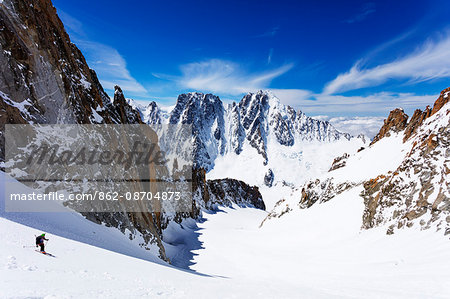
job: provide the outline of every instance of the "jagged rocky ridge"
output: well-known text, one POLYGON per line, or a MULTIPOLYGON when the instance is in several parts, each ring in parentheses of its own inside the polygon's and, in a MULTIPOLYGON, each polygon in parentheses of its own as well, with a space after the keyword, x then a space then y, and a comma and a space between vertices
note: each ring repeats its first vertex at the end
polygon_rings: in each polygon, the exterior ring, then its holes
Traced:
POLYGON ((331 200, 337 195, 353 188, 360 188, 360 200, 364 201, 365 208, 362 218, 362 228, 367 229, 379 226, 386 227, 387 233, 392 234, 397 229, 414 226, 424 229, 434 228, 446 235, 450 233, 450 109, 449 99, 450 87, 441 92, 432 109, 428 106, 424 111, 416 110, 408 123, 408 117, 400 108, 392 111, 369 148, 364 149, 353 156, 345 155, 336 159, 328 174, 320 178, 308 182, 294 193, 292 201, 280 200, 266 219, 279 217, 297 207, 301 209, 331 200), (376 168, 376 164, 388 165, 372 171, 366 167, 376 168))
MULTIPOLYGON (((30 1, 12 0, 0 1, 0 60, 2 67, 0 75, 0 162, 2 167, 5 156, 4 147, 4 124, 94 124, 98 123, 113 124, 139 124, 143 123, 140 113, 127 102, 120 87, 116 86, 113 102, 103 89, 94 71, 89 68, 82 53, 71 41, 50 0, 34 0, 30 1)), ((198 218, 202 209, 210 209, 219 204, 229 205, 233 202, 240 204, 264 208, 261 195, 256 187, 251 187, 240 181, 227 179, 220 181, 207 181, 202 170, 194 170, 194 198, 192 212, 169 215, 162 213, 131 213, 127 212, 107 213, 82 213, 87 219, 117 228, 124 232, 129 230, 131 239, 140 234, 145 241, 144 247, 157 246, 159 258, 169 260, 165 253, 162 232, 171 221, 181 222, 184 217, 198 218)), ((136 184, 137 191, 144 187, 136 184)))
MULTIPOLYGON (((100 84, 95 72, 89 68, 82 53, 71 41, 56 13, 55 9, 50 1, 9 1, 1 2, 0 17, 0 62, 2 66, 0 77, 0 115, 1 133, 5 123, 39 123, 44 124, 69 123, 124 123, 123 112, 134 113, 130 118, 131 123, 141 122, 139 114, 129 109, 130 107, 125 101, 112 103, 100 84)), ((4 160, 4 136, 0 135, 0 161, 4 160)))
MULTIPOLYGON (((45 124, 142 123, 140 115, 126 103, 121 90, 117 86, 113 103, 104 91, 94 71, 89 68, 81 52, 70 40, 50 1, 15 1, 7 0, 0 3, 0 60, 3 67, 0 76, 0 122, 1 128, 0 151, 0 161, 4 160, 4 124, 33 123, 45 124)), ((136 234, 141 234, 145 240, 162 248, 157 232, 157 226, 151 215, 143 213, 132 215, 124 212, 109 214, 84 214, 87 218, 120 228, 123 232, 127 229, 136 234)), ((159 255, 165 258, 163 249, 159 255)))
POLYGON ((191 124, 193 128, 194 142, 194 161, 196 168, 203 168, 207 171, 211 170, 217 157, 232 152, 239 154, 243 151, 245 141, 263 157, 263 163, 268 164, 268 136, 273 135, 279 145, 288 147, 303 141, 333 141, 352 138, 349 134, 337 131, 329 122, 317 120, 307 116, 300 111, 295 111, 292 107, 284 105, 269 91, 259 91, 255 93, 250 93, 244 96, 239 103, 234 102, 225 106, 216 95, 194 92, 180 95, 174 108, 171 112, 162 111, 154 101, 146 107, 140 107, 142 117, 148 124, 157 124, 167 122, 171 124, 191 124))

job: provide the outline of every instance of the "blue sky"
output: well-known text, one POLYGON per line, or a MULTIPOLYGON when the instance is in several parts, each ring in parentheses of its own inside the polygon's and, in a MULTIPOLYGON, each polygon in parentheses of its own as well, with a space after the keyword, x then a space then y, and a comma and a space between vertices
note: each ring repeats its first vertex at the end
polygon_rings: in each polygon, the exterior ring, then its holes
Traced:
POLYGON ((450 86, 450 1, 194 1, 120 1, 52 0, 72 40, 83 52, 91 68, 95 70, 110 96, 114 84, 120 84, 127 97, 143 101, 155 100, 166 105, 174 104, 178 94, 188 91, 210 92, 219 95, 224 101, 239 100, 245 92, 269 88, 282 101, 311 115, 344 116, 386 116, 389 110, 401 106, 410 114, 414 108, 423 108, 434 101, 441 89, 450 86))

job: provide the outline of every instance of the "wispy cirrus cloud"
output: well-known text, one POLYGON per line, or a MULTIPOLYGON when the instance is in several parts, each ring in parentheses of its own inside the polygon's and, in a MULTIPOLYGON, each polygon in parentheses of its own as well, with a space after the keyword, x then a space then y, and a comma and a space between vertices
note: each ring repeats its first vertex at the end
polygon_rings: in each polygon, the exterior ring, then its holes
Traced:
POLYGON ((398 108, 402 108, 406 110, 412 110, 418 108, 422 108, 433 103, 436 99, 438 95, 419 95, 412 93, 378 92, 367 96, 349 96, 321 94, 316 94, 308 90, 298 89, 292 89, 288 90, 284 89, 272 89, 273 93, 285 104, 301 109, 305 113, 318 115, 322 114, 333 115, 386 115, 391 110, 398 108))
POLYGON ((76 43, 83 51, 89 62, 90 67, 94 69, 98 73, 99 79, 105 89, 114 90, 114 85, 118 85, 128 94, 133 95, 146 96, 147 91, 136 79, 132 77, 127 67, 126 61, 117 50, 107 45, 95 42, 83 40, 77 40, 76 43))
POLYGON ((285 104, 298 108, 301 103, 308 103, 314 100, 314 94, 312 91, 304 89, 275 89, 271 88, 270 91, 275 95, 285 104))
POLYGON ((274 37, 278 32, 280 30, 280 26, 274 26, 267 31, 261 34, 254 36, 256 38, 270 37, 274 37))
MULTIPOLYGON (((436 99, 436 95, 418 95, 411 93, 379 92, 368 96, 343 96, 338 93, 356 89, 380 85, 392 79, 404 79, 408 82, 431 80, 435 78, 450 77, 450 34, 445 34, 440 39, 428 41, 410 54, 390 62, 373 67, 366 67, 364 60, 357 61, 349 71, 339 75, 325 86, 322 94, 305 89, 271 89, 283 102, 310 114, 326 114, 331 116, 344 115, 387 115, 389 110, 400 107, 406 110, 423 107, 432 103, 436 99)), ((217 59, 212 59, 180 65, 181 75, 173 76, 153 74, 161 80, 152 87, 147 86, 153 92, 166 97, 168 103, 177 96, 167 97, 168 93, 182 92, 188 89, 215 93, 224 98, 236 99, 244 93, 270 88, 273 80, 281 76, 293 68, 293 64, 289 64, 273 67, 273 49, 270 49, 267 58, 267 63, 261 62, 267 69, 256 71, 232 61, 217 59)), ((58 11, 73 40, 82 50, 92 68, 96 70, 105 89, 112 90, 115 84, 120 85, 126 93, 132 96, 146 98, 149 94, 145 87, 131 75, 124 57, 115 49, 107 45, 89 40, 81 23, 69 15, 58 11)), ((280 27, 276 26, 256 37, 274 37, 278 32, 280 27)), ((379 47, 373 55, 377 54, 397 41, 397 38, 379 47)))
POLYGON ((89 40, 81 22, 71 16, 63 11, 58 10, 58 14, 67 30, 68 31, 73 42, 81 49, 89 64, 89 66, 95 70, 103 87, 108 90, 113 91, 115 85, 119 85, 127 95, 140 96, 145 97, 148 93, 145 87, 133 77, 127 67, 126 59, 115 49, 105 44, 89 40))
POLYGON ((224 96, 240 96, 245 93, 256 91, 260 89, 269 89, 285 104, 301 110, 309 114, 346 115, 385 115, 391 110, 399 107, 408 110, 422 108, 433 103, 438 95, 419 95, 412 93, 380 92, 365 96, 348 96, 314 92, 306 89, 284 89, 270 88, 271 81, 287 72, 292 68, 293 64, 284 65, 277 68, 259 72, 251 72, 234 62, 217 59, 212 59, 204 61, 185 64, 180 67, 182 76, 170 76, 158 74, 153 74, 157 77, 174 82, 181 88, 215 93, 224 96))
POLYGON ((367 16, 368 16, 373 13, 376 12, 375 5, 375 3, 371 2, 367 2, 369 3, 364 3, 359 13, 344 21, 346 23, 351 24, 360 22, 367 18, 367 16))
POLYGON ((272 47, 269 51, 269 53, 267 59, 267 64, 270 64, 272 61, 273 53, 274 49, 272 47))
MULTIPOLYGON (((218 59, 211 59, 203 61, 185 64, 180 67, 182 75, 178 77, 172 76, 164 76, 174 81, 182 88, 231 95, 238 95, 249 92, 267 88, 272 80, 282 75, 290 70, 294 64, 287 64, 274 69, 258 72, 249 72, 241 67, 240 65, 234 62, 218 59)), ((155 75, 161 77, 165 75, 155 75)))
POLYGON ((57 12, 59 17, 63 23, 63 24, 67 31, 71 31, 71 32, 81 36, 84 36, 85 34, 82 23, 77 19, 68 14, 64 11, 62 10, 58 10, 57 12))
POLYGON ((441 78, 446 78, 450 77, 450 35, 448 31, 446 34, 437 40, 429 40, 413 52, 396 60, 370 68, 366 68, 362 65, 362 61, 356 62, 348 72, 339 75, 325 86, 324 90, 324 94, 333 94, 367 87, 378 86, 392 79, 406 79, 409 83, 413 83, 441 78))

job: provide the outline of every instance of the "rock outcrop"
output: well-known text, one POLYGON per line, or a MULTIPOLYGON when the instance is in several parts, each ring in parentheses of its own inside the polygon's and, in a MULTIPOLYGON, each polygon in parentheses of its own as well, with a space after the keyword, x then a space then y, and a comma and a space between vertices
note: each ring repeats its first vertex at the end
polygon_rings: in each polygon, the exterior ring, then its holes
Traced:
MULTIPOLYGON (((71 41, 51 2, 46 0, 20 1, 7 0, 0 2, 0 61, 2 65, 0 76, 0 124, 1 128, 0 145, 0 161, 4 160, 4 124, 93 124, 98 123, 115 124, 135 124, 142 123, 138 112, 126 103, 121 89, 117 86, 113 104, 103 89, 94 71, 90 69, 82 53, 71 41)), ((145 241, 144 248, 155 243, 160 250, 157 254, 163 259, 167 259, 158 232, 158 222, 155 216, 150 213, 128 213, 124 211, 115 213, 82 213, 90 220, 110 226, 116 227, 124 233, 126 229, 131 232, 130 239, 140 234, 145 241)))
POLYGON ((121 88, 116 85, 115 88, 113 104, 116 112, 118 116, 119 123, 124 124, 143 124, 141 117, 139 112, 132 107, 126 100, 121 88))
POLYGON ((206 177, 206 171, 203 169, 194 169, 193 174, 193 184, 195 207, 193 217, 195 218, 200 214, 200 210, 203 208, 210 210, 215 210, 219 206, 231 206, 232 204, 236 204, 240 206, 252 207, 265 210, 265 205, 258 187, 254 186, 250 186, 243 182, 238 180, 226 178, 225 179, 207 180, 206 177))
MULTIPOLYGON (((55 9, 49 0, 18 1, 14 0, 6 0, 0 3, 0 61, 2 68, 0 75, 0 128, 3 133, 5 123, 39 123, 43 124, 72 123, 88 124, 93 123, 135 123, 135 119, 126 120, 120 115, 122 102, 115 107, 102 87, 95 72, 88 66, 84 57, 81 52, 71 41, 56 13, 55 9)), ((0 135, 0 161, 4 160, 4 136, 0 135)))
POLYGON ((441 91, 440 95, 433 105, 433 108, 431 112, 431 115, 433 115, 439 111, 449 100, 450 91, 450 87, 445 89, 442 91, 441 91))
MULTIPOLYGON (((450 222, 446 221, 450 213, 450 149, 450 125, 449 116, 450 110, 448 106, 441 106, 441 110, 437 110, 434 115, 429 117, 422 125, 417 128, 414 136, 410 137, 412 144, 411 149, 396 170, 364 182, 364 190, 361 195, 364 199, 365 207, 363 218, 363 228, 370 228, 381 225, 389 225, 388 233, 393 233, 396 229, 418 225, 423 229, 435 227, 439 230, 443 230, 445 234, 450 234, 450 222)), ((425 111, 422 115, 429 114, 425 111)))
POLYGON ((355 188, 361 188, 360 198, 364 203, 364 211, 362 217, 362 229, 368 229, 381 226, 385 227, 388 234, 392 234, 398 229, 415 226, 421 229, 436 229, 445 235, 450 234, 450 107, 447 100, 450 89, 444 89, 434 104, 433 109, 427 108, 423 111, 417 109, 408 124, 408 116, 400 109, 393 110, 369 148, 364 149, 364 155, 357 153, 355 155, 336 158, 329 172, 323 177, 310 181, 294 192, 294 204, 282 199, 269 214, 267 219, 281 216, 296 207, 302 209, 334 199, 337 195, 355 188), (375 167, 374 162, 386 165, 381 168, 390 170, 380 171, 376 176, 368 177, 365 173, 374 173, 366 167, 375 167), (397 164, 392 164, 390 153, 401 156, 397 164), (389 139, 382 145, 376 142, 383 138, 389 139), (351 160, 351 165, 342 162, 351 160))
POLYGON ((426 118, 428 118, 431 114, 431 110, 428 105, 424 111, 423 111, 419 109, 416 110, 408 123, 407 127, 405 128, 404 137, 403 141, 405 142, 407 140, 413 135, 422 124, 426 118))
POLYGON ((445 88, 447 89, 442 90, 439 97, 435 102, 432 109, 428 105, 424 111, 416 109, 408 123, 408 116, 404 113, 402 109, 397 109, 393 110, 385 121, 384 124, 377 135, 376 135, 371 143, 371 145, 375 143, 379 140, 386 136, 390 136, 390 132, 399 132, 404 130, 404 142, 408 140, 410 137, 416 133, 418 129, 426 119, 438 112, 449 100, 450 88, 445 88))
POLYGON ((269 169, 266 173, 264 177, 264 184, 269 187, 272 187, 274 179, 274 174, 272 170, 273 169, 269 169))
MULTIPOLYGON (((116 85, 113 102, 103 89, 94 71, 88 66, 82 53, 71 41, 50 0, 5 0, 0 2, 0 62, 2 66, 0 73, 0 162, 4 162, 4 124, 140 124, 144 122, 140 112, 134 109, 126 99, 120 87, 116 85)), ((140 236, 144 240, 143 247, 150 249, 152 244, 158 248, 157 255, 164 260, 168 260, 162 239, 163 231, 171 221, 181 222, 183 218, 191 217, 195 219, 200 216, 202 207, 209 208, 216 204, 229 205, 234 202, 238 204, 264 208, 264 204, 258 189, 236 180, 226 179, 215 181, 206 181, 204 170, 194 169, 194 196, 192 212, 168 215, 163 212, 136 212, 120 211, 111 213, 89 212, 81 212, 88 219, 98 223, 117 228, 124 233, 128 231, 130 239, 140 236)), ((197 160, 201 160, 214 152, 202 138, 204 132, 211 132, 210 138, 216 142, 213 147, 219 154, 223 149, 223 106, 217 96, 194 94, 181 95, 169 122, 194 124, 197 150, 197 160)), ((155 103, 151 103, 148 107, 151 123, 161 123, 160 111, 155 103)), ((135 181, 136 191, 145 190, 139 183, 135 181)), ((114 165, 110 165, 113 172, 114 165)))
POLYGON ((399 132, 403 130, 404 130, 407 125, 408 116, 404 113, 403 109, 398 108, 392 111, 391 111, 387 119, 384 120, 384 123, 379 132, 374 138, 371 143, 371 145, 375 144, 376 142, 385 137, 389 137, 392 131, 393 132, 399 132))
POLYGON ((345 166, 346 164, 346 160, 351 156, 347 153, 344 153, 342 156, 338 157, 335 158, 329 171, 332 171, 340 168, 345 166))

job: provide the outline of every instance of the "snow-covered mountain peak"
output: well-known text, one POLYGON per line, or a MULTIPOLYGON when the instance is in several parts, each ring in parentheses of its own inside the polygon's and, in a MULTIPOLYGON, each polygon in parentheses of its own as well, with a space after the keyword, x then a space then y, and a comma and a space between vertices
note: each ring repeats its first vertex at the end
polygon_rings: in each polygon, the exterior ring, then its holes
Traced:
POLYGON ((185 93, 178 96, 175 106, 171 109, 165 111, 154 102, 145 107, 133 106, 140 110, 143 121, 150 124, 169 123, 173 125, 182 125, 187 124, 192 125, 194 145, 194 165, 207 171, 213 168, 217 157, 231 153, 240 154, 245 150, 256 150, 256 154, 261 157, 264 164, 268 163, 268 142, 273 139, 276 146, 289 146, 306 141, 331 142, 342 139, 349 140, 351 136, 338 131, 328 122, 310 118, 300 111, 295 111, 292 107, 282 104, 278 98, 269 90, 260 90, 255 93, 248 93, 238 102, 224 105, 218 96, 196 92, 185 93))
POLYGON ((114 94, 117 95, 115 94, 119 95, 123 95, 122 89, 118 86, 117 85, 113 88, 115 89, 114 94))
POLYGON ((250 92, 245 95, 242 100, 251 101, 256 101, 260 103, 258 104, 264 105, 268 104, 269 106, 274 107, 278 107, 282 105, 279 99, 269 90, 260 90, 256 92, 250 92))
POLYGON ((281 101, 272 91, 268 90, 261 90, 257 93, 260 93, 266 96, 267 96, 269 104, 271 110, 284 110, 291 107, 282 103, 281 101))

